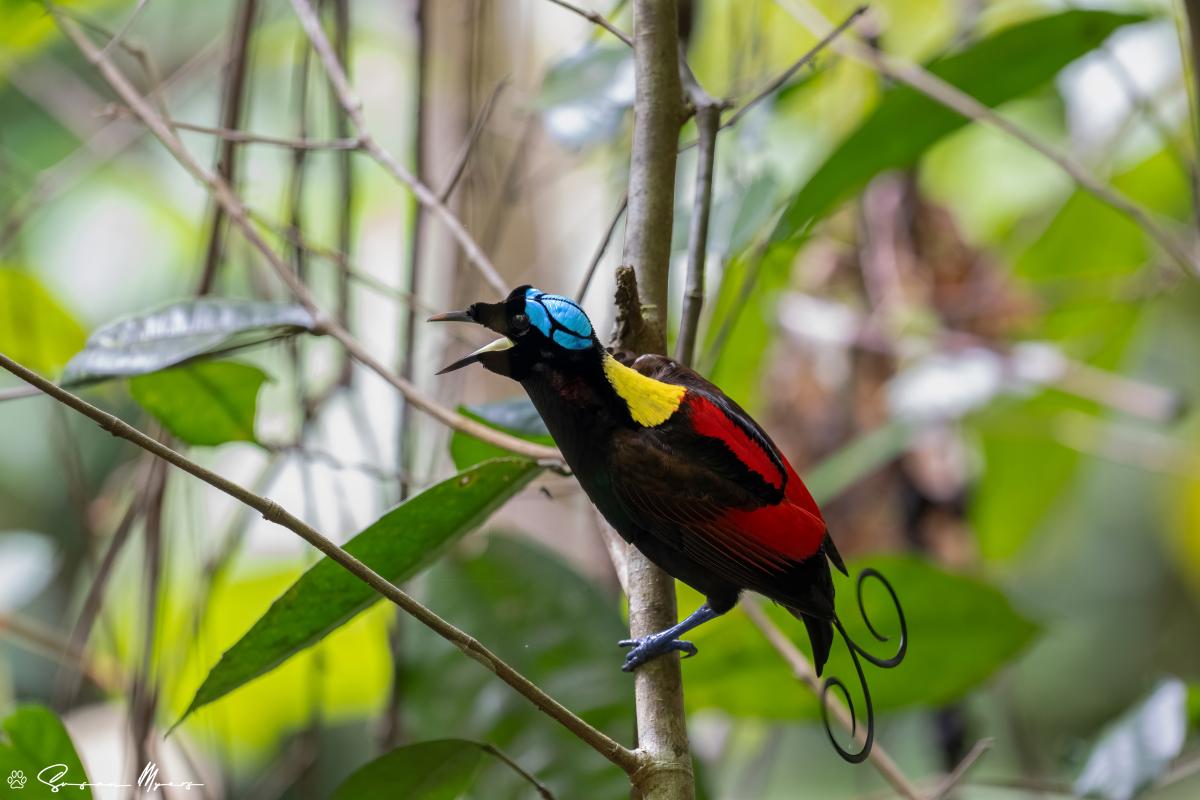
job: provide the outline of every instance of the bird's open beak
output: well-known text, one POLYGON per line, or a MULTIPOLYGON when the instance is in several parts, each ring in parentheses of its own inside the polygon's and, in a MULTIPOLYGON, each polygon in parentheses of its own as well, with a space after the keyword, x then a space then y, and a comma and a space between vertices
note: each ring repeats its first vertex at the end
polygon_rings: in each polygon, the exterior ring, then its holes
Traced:
MULTIPOLYGON (((478 349, 467 356, 445 367, 436 374, 440 375, 460 369, 473 363, 480 362, 483 356, 488 353, 504 351, 514 346, 514 342, 506 336, 501 336, 500 338, 478 349)), ((427 321, 434 322, 452 321, 457 322, 479 322, 470 311, 450 311, 431 316, 427 321)))

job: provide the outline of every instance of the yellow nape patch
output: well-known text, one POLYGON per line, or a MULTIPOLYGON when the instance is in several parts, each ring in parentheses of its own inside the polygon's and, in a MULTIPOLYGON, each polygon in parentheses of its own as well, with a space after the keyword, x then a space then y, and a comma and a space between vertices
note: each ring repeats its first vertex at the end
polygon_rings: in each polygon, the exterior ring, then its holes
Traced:
POLYGON ((665 383, 648 377, 623 365, 610 355, 605 355, 603 365, 605 375, 615 391, 625 402, 634 421, 641 425, 648 427, 659 425, 671 417, 679 407, 686 391, 684 387, 665 383))

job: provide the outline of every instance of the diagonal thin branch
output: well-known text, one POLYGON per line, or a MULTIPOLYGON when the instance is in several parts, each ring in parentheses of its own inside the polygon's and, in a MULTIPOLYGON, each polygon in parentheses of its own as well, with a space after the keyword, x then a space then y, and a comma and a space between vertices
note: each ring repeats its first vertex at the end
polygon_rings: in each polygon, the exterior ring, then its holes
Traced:
MULTIPOLYGON (((182 121, 172 118, 164 120, 170 127, 181 130, 209 135, 230 142, 241 144, 257 144, 270 145, 295 150, 333 150, 342 151, 359 149, 360 143, 357 138, 339 138, 323 140, 290 138, 253 133, 243 130, 201 125, 182 121)), ((131 110, 124 106, 112 105, 102 111, 100 115, 106 117, 138 118, 131 110)))
POLYGON ((386 150, 376 142, 366 125, 362 110, 362 104, 354 92, 313 7, 307 0, 291 0, 293 8, 320 59, 324 65, 327 76, 339 101, 358 133, 362 150, 368 154, 398 181, 408 186, 419 202, 440 218, 457 241, 470 261, 494 290, 503 296, 508 293, 509 287, 458 217, 441 201, 433 190, 405 168, 386 150))
POLYGON ((564 0, 551 0, 549 1, 582 17, 606 30, 629 47, 633 47, 633 41, 629 36, 610 22, 602 14, 584 9, 564 0))
POLYGON ((643 765, 639 756, 583 720, 558 702, 475 639, 440 617, 274 501, 259 495, 190 460, 186 457, 114 416, 90 404, 0 353, 0 367, 59 402, 92 420, 114 436, 124 439, 186 472, 260 513, 264 519, 292 531, 357 578, 489 670, 537 707, 607 759, 628 773, 633 774, 643 765))
MULTIPOLYGON (((1057 165, 1083 189, 1138 224, 1161 248, 1189 274, 1200 277, 1200 265, 1188 251, 1186 246, 1152 217, 1150 212, 1114 188, 1097 179, 1073 159, 973 97, 914 63, 892 56, 853 40, 839 38, 832 46, 843 54, 865 64, 886 76, 906 85, 968 119, 985 123, 1009 135, 1057 165)), ((781 7, 803 25, 815 32, 827 32, 832 27, 827 18, 811 4, 797 0, 777 0, 781 7)))
POLYGON ((246 207, 225 181, 202 166, 198 162, 110 59, 102 53, 82 32, 76 23, 59 12, 56 6, 50 5, 61 30, 100 72, 120 97, 167 148, 182 167, 205 187, 225 210, 232 225, 236 226, 247 240, 264 258, 300 303, 321 322, 321 330, 337 339, 352 356, 401 392, 410 403, 450 427, 517 454, 535 459, 562 462, 557 449, 534 444, 503 433, 447 409, 409 382, 391 372, 342 326, 322 311, 308 289, 270 246, 250 221, 246 207))
POLYGON ((721 129, 733 126, 757 104, 783 87, 792 76, 809 63, 867 11, 867 6, 863 5, 856 8, 836 27, 831 30, 807 52, 776 77, 770 81, 752 97, 744 103, 721 125, 721 129))
POLYGON ((472 153, 488 123, 498 99, 508 85, 508 79, 504 78, 498 82, 478 112, 446 181, 438 196, 439 201, 443 203, 447 202, 457 186, 463 175, 472 153))
MULTIPOLYGON (((809 660, 795 645, 764 613, 757 598, 745 598, 740 606, 756 627, 762 632, 769 642, 790 666, 796 678, 803 683, 818 696, 822 697, 822 684, 809 660)), ((882 746, 877 741, 869 754, 868 760, 897 793, 909 800, 921 800, 921 795, 882 746)), ((828 696, 828 705, 831 713, 847 731, 855 730, 853 718, 843 703, 835 697, 828 696)), ((859 731, 855 736, 858 741, 865 741, 865 731, 859 731)))

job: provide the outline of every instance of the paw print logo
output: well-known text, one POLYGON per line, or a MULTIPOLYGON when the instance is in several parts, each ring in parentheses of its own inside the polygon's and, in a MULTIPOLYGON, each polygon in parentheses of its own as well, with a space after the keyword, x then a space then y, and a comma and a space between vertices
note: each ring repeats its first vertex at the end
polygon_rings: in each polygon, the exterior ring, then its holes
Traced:
POLYGON ((11 789, 23 789, 27 781, 26 777, 20 769, 14 771, 7 777, 7 783, 11 789))

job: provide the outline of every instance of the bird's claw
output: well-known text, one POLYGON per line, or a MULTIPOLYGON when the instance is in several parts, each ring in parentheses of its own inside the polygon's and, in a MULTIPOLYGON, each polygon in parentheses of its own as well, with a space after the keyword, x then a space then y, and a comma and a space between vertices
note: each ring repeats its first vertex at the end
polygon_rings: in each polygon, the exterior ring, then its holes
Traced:
POLYGON ((686 658, 696 655, 698 651, 693 642, 685 640, 662 638, 652 635, 637 639, 625 639, 618 642, 619 647, 629 647, 633 648, 626 656, 622 671, 630 672, 650 660, 674 651, 682 652, 682 658, 686 658))

